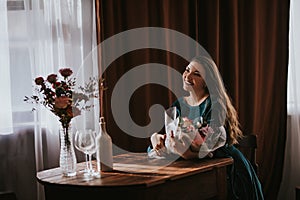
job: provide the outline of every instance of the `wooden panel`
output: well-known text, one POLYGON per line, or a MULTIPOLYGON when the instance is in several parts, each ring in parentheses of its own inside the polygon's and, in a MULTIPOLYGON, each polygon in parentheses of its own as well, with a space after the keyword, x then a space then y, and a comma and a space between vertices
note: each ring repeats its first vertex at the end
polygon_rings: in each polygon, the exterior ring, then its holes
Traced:
POLYGON ((191 200, 196 199, 209 199, 213 198, 217 199, 217 195, 216 176, 215 171, 211 170, 211 171, 206 172, 189 177, 184 178, 173 181, 167 181, 163 184, 156 185, 151 187, 134 186, 128 187, 104 187, 100 188, 94 187, 74 187, 76 188, 70 186, 62 187, 55 185, 49 185, 46 190, 47 199, 61 199, 62 197, 68 199, 98 199, 93 197, 97 196, 101 197, 105 194, 109 194, 109 199, 143 199, 147 200, 162 199, 187 199, 191 200))

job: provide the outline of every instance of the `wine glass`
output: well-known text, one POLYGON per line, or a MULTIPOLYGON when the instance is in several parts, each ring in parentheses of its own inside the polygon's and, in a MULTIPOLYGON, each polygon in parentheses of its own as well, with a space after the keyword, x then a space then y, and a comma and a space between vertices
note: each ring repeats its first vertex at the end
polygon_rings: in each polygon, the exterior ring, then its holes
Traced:
POLYGON ((86 167, 84 170, 84 175, 86 176, 90 176, 92 175, 92 171, 91 156, 96 150, 95 145, 96 147, 95 140, 95 132, 90 129, 86 129, 84 130, 77 130, 75 134, 74 142, 75 146, 77 149, 85 154, 86 167))
POLYGON ((97 177, 99 175, 94 169, 93 171, 92 160, 92 156, 95 152, 96 153, 97 146, 96 143, 96 131, 94 131, 90 130, 92 135, 94 139, 94 141, 93 145, 89 146, 91 147, 87 149, 88 160, 90 172, 90 175, 97 177))

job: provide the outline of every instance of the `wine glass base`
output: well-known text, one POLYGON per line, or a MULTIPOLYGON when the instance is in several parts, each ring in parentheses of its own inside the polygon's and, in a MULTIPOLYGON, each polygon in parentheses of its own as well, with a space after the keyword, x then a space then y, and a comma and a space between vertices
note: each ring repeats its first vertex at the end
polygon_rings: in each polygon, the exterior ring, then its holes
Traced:
POLYGON ((63 174, 63 176, 68 177, 75 176, 76 175, 76 171, 74 172, 68 172, 63 174))
POLYGON ((92 174, 93 177, 96 178, 101 178, 101 173, 96 171, 95 170, 92 174))

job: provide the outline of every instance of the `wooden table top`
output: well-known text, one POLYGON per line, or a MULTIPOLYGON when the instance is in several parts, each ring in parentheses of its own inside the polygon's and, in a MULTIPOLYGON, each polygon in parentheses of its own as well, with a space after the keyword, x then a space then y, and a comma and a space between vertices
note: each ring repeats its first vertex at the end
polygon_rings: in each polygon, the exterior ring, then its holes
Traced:
MULTIPOLYGON (((38 181, 43 184, 49 184, 70 185, 96 187, 117 187, 139 185, 148 187, 163 183, 168 180, 174 180, 188 176, 189 176, 217 168, 232 164, 233 160, 230 158, 222 158, 187 160, 179 160, 175 161, 164 159, 149 159, 146 153, 128 153, 114 156, 113 160, 114 160, 113 166, 114 170, 111 172, 101 172, 101 177, 87 180, 83 175, 83 173, 78 171, 85 169, 85 163, 83 162, 77 164, 77 172, 76 176, 70 177, 63 177, 60 171, 60 168, 55 168, 38 172, 37 177, 38 181)), ((93 161, 94 170, 97 164, 93 161)))

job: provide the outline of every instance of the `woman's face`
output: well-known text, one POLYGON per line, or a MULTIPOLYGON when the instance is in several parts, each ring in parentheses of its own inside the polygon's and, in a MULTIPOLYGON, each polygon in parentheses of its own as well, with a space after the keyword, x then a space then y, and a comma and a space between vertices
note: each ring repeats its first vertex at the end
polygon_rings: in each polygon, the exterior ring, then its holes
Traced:
POLYGON ((183 89, 187 91, 193 91, 197 93, 198 92, 205 90, 206 86, 204 79, 205 77, 205 71, 203 66, 197 62, 195 61, 193 61, 189 63, 189 64, 186 68, 182 76, 183 78, 183 89))

